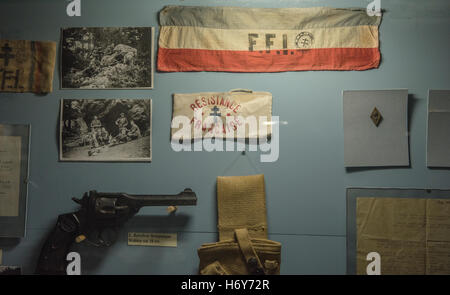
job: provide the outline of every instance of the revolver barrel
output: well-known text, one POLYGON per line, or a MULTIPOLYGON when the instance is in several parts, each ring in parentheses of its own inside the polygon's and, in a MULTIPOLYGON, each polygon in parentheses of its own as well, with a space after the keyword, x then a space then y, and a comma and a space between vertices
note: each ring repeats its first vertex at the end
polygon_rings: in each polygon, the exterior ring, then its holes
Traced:
POLYGON ((184 191, 176 195, 128 195, 138 203, 140 207, 151 206, 182 206, 197 205, 197 197, 195 193, 190 189, 185 189, 184 191))

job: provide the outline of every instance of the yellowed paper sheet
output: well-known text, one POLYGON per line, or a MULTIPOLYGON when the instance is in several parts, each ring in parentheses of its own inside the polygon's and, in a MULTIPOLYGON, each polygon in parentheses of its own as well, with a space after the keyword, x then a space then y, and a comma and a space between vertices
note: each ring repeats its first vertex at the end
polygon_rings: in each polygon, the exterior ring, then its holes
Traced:
POLYGON ((450 200, 442 199, 433 199, 427 201, 427 240, 434 241, 439 241, 450 242, 450 200))
POLYGON ((381 259, 381 274, 387 275, 404 274, 450 274, 450 200, 440 199, 378 198, 357 198, 357 274, 366 274, 366 268, 369 262, 365 259, 369 252, 379 252, 381 259))
POLYGON ((0 216, 4 217, 8 216, 13 217, 19 215, 19 204, 20 182, 21 151, 21 136, 0 136, 0 216))
POLYGON ((234 229, 247 228, 251 238, 259 238, 268 239, 267 229, 265 191, 264 175, 251 175, 249 176, 239 176, 217 177, 217 184, 218 216, 219 240, 223 240, 234 239, 234 229))
POLYGON ((260 117, 265 117, 266 122, 271 122, 272 112, 272 94, 268 92, 251 92, 239 91, 241 92, 232 92, 216 93, 212 92, 185 94, 174 94, 173 101, 173 119, 180 117, 187 118, 191 123, 190 128, 182 128, 186 126, 176 126, 172 129, 172 136, 176 135, 177 137, 196 139, 204 138, 221 137, 226 138, 228 133, 229 138, 263 138, 271 133, 271 127, 270 123, 264 124, 259 123, 260 117), (199 116, 195 116, 195 111, 199 111, 199 116), (238 131, 242 126, 242 134, 238 131))
POLYGON ((177 233, 143 233, 129 232, 128 235, 128 245, 133 246, 151 246, 172 247, 177 247, 177 233))
POLYGON ((428 200, 427 207, 427 261, 428 261, 426 274, 450 274, 450 200, 446 199, 434 199, 432 200, 428 200))

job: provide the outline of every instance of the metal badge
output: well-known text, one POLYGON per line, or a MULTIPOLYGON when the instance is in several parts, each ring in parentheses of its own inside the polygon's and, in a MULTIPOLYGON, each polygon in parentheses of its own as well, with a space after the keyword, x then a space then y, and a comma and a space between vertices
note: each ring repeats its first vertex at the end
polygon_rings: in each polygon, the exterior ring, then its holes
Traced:
POLYGON ((370 116, 370 117, 375 125, 377 128, 381 122, 383 117, 382 116, 378 109, 375 107, 370 116))

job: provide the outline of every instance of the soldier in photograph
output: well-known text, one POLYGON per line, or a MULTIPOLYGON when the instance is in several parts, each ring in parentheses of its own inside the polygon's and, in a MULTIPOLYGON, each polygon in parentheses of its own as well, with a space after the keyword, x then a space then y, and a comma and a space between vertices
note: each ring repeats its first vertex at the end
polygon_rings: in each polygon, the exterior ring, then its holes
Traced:
POLYGON ((127 128, 126 127, 122 127, 124 128, 121 128, 119 134, 115 137, 115 141, 118 143, 125 143, 129 141, 131 139, 128 136, 127 128))
POLYGON ((128 125, 128 121, 124 113, 121 113, 119 118, 115 121, 115 123, 118 127, 120 133, 124 128, 126 129, 128 125))
POLYGON ((99 133, 99 141, 100 145, 105 146, 103 145, 107 145, 111 142, 109 142, 110 135, 108 131, 107 131, 105 127, 102 127, 99 133))
POLYGON ((139 128, 133 120, 131 120, 130 123, 131 127, 128 133, 128 137, 132 139, 136 139, 141 137, 141 133, 139 128))
POLYGON ((101 122, 96 115, 94 118, 91 122, 90 126, 91 128, 92 140, 92 144, 95 148, 99 146, 99 137, 101 130, 102 126, 101 122))

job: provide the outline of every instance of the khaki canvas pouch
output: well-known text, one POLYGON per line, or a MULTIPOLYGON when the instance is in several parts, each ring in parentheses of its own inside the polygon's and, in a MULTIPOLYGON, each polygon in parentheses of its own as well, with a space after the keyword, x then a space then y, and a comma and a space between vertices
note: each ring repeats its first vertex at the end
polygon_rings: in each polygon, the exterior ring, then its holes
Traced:
POLYGON ((197 251, 200 259, 199 272, 204 275, 237 275, 280 274, 281 244, 268 239, 267 232, 264 175, 252 175, 247 176, 217 177, 217 186, 219 242, 203 244, 197 251))

